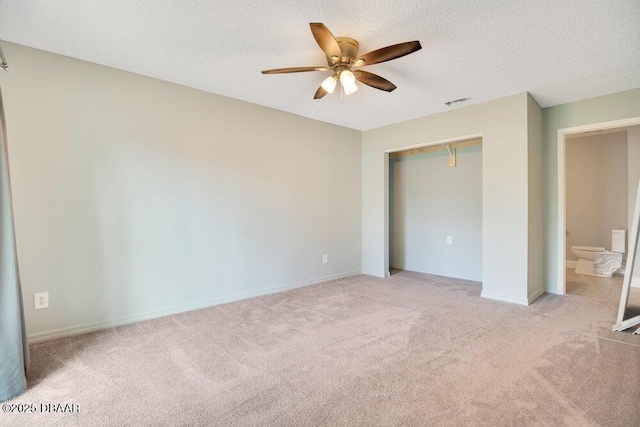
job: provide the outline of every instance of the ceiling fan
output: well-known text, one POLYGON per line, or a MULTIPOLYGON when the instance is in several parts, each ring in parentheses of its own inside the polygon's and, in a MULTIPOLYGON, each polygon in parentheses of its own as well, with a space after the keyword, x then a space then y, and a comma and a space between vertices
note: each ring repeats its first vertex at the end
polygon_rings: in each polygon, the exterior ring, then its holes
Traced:
POLYGON ((314 95, 314 99, 320 99, 328 93, 332 94, 339 80, 345 95, 350 95, 358 89, 355 83, 356 80, 374 88, 389 92, 397 88, 393 83, 378 75, 359 69, 359 67, 375 64, 395 59, 412 53, 421 49, 420 41, 414 41, 396 44, 372 51, 363 55, 357 56, 359 45, 356 40, 346 37, 335 38, 323 23, 310 23, 310 27, 315 40, 326 55, 328 66, 297 67, 263 70, 262 74, 273 74, 315 71, 333 71, 333 75, 325 79, 314 95))

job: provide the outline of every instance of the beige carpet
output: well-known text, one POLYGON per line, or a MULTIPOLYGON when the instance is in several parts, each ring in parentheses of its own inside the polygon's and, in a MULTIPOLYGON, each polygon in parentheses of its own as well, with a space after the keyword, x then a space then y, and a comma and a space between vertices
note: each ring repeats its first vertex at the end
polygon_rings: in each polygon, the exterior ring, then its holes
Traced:
POLYGON ((616 311, 616 301, 575 295, 559 296, 545 295, 528 308, 479 298, 479 283, 401 271, 386 279, 358 276, 276 294, 32 346, 32 366, 28 391, 10 403, 78 403, 80 413, 60 414, 0 414, 0 425, 292 425, 591 425, 624 426, 640 425, 640 336, 610 332, 616 311))

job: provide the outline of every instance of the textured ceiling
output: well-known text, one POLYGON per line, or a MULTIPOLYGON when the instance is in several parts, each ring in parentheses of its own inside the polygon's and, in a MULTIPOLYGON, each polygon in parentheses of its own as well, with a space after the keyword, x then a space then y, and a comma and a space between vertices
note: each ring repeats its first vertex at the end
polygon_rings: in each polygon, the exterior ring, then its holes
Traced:
POLYGON ((470 96, 467 105, 529 91, 543 107, 640 87, 640 0, 424 0, 420 1, 272 0, 268 2, 138 0, 64 0, 0 0, 0 39, 145 75, 356 129, 365 130, 447 110, 444 102, 470 96), (325 64, 324 56, 310 33, 308 22, 324 22, 335 36, 348 36, 360 41, 360 53, 404 41, 419 40, 424 48, 420 52, 392 61, 363 68, 389 79, 399 87, 391 94, 360 85, 360 90, 342 100, 337 92, 320 100, 313 100, 314 91, 329 72, 320 72, 262 76, 261 69, 325 64))

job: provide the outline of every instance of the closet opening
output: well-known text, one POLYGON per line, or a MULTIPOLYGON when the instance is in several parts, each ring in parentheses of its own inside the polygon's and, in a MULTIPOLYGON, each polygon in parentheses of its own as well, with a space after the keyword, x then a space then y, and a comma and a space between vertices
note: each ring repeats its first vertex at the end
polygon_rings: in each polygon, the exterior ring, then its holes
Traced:
POLYGON ((482 209, 482 138, 474 138, 466 140, 419 147, 389 153, 388 182, 389 265, 391 274, 403 270, 481 282, 483 258, 482 209))

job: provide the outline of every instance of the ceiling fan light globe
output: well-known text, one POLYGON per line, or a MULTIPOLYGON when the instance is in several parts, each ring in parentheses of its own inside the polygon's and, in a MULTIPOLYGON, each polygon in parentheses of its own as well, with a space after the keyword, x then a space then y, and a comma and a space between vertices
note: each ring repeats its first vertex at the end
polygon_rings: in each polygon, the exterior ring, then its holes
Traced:
POLYGON ((356 77, 350 70, 345 70, 340 73, 340 84, 342 85, 342 89, 344 89, 344 95, 350 95, 357 90, 358 90, 358 86, 356 86, 356 77))
POLYGON ((345 95, 349 95, 357 91, 358 89, 358 88, 354 81, 353 83, 346 85, 343 84, 343 87, 345 95))
POLYGON ((343 70, 340 74, 340 81, 342 86, 344 90, 345 95, 349 95, 353 93, 358 89, 355 83, 356 79, 354 73, 349 70, 343 70))
POLYGON ((324 90, 330 94, 332 94, 337 84, 337 77, 335 76, 330 76, 325 79, 321 84, 321 86, 324 90))
POLYGON ((348 86, 354 84, 355 84, 355 75, 349 70, 345 70, 340 73, 340 81, 343 86, 348 86))

